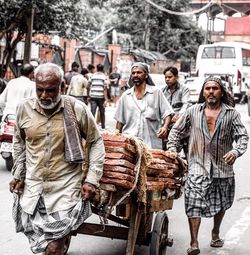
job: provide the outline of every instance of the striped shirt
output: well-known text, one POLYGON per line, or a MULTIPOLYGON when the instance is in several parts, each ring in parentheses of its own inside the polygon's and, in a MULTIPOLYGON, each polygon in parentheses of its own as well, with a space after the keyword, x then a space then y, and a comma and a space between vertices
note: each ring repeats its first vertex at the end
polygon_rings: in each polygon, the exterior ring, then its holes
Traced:
POLYGON ((107 79, 104 73, 101 72, 97 72, 92 75, 90 82, 91 87, 90 88, 90 97, 93 98, 103 98, 105 97, 104 92, 105 89, 107 89, 107 79))
POLYGON ((177 84, 176 90, 173 92, 170 91, 167 86, 162 89, 162 91, 168 101, 172 107, 176 115, 177 114, 183 114, 191 104, 190 97, 190 92, 188 88, 182 85, 181 86, 179 82, 177 84))
POLYGON ((166 147, 170 150, 178 151, 180 147, 180 141, 190 134, 189 139, 188 162, 189 174, 195 174, 199 175, 212 176, 215 178, 223 178, 232 177, 234 174, 232 165, 227 165, 224 160, 223 157, 226 153, 231 151, 238 157, 242 155, 246 150, 249 137, 246 129, 242 123, 240 118, 240 114, 233 108, 223 103, 222 102, 221 111, 217 119, 215 129, 213 135, 211 136, 208 129, 208 126, 204 111, 205 107, 205 103, 197 104, 187 109, 187 110, 180 118, 173 127, 168 137, 169 141, 166 147))

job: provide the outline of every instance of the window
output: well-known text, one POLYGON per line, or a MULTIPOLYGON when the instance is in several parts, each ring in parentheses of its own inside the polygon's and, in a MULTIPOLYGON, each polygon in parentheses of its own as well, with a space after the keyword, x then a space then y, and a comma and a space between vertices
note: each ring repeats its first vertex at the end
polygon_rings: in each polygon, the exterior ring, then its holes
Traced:
POLYGON ((250 66, 250 50, 246 49, 242 49, 242 64, 245 66, 250 66))
POLYGON ((224 47, 218 46, 216 47, 208 47, 204 48, 202 55, 203 60, 204 59, 209 58, 216 59, 220 59, 235 58, 235 51, 234 47, 224 47))

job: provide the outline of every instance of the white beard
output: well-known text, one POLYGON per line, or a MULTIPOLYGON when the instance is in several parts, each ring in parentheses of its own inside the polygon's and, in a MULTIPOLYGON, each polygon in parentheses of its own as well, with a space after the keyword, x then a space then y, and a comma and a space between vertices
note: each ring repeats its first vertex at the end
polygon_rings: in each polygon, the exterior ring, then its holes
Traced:
POLYGON ((38 103, 40 107, 46 110, 51 110, 55 108, 57 106, 61 99, 61 93, 60 91, 55 99, 50 98, 46 99, 51 101, 50 104, 44 104, 38 97, 38 103))

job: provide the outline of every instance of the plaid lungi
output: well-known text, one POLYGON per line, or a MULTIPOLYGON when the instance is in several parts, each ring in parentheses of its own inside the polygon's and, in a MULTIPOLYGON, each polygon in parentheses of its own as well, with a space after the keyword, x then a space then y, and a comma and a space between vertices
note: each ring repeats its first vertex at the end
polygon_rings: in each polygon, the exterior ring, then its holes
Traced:
POLYGON ((81 200, 72 208, 65 210, 47 214, 42 196, 39 200, 33 215, 28 214, 22 210, 19 201, 19 196, 13 192, 14 196, 14 201, 12 213, 16 226, 16 232, 23 232, 27 237, 29 241, 31 249, 33 253, 39 253, 44 252, 48 244, 53 241, 60 239, 68 235, 71 231, 75 230, 91 215, 91 211, 90 202, 81 200))
POLYGON ((185 207, 186 213, 188 217, 212 217, 221 211, 225 211, 231 207, 233 203, 235 191, 235 181, 234 177, 224 178, 214 178, 203 176, 189 175, 186 181, 185 186, 185 207))

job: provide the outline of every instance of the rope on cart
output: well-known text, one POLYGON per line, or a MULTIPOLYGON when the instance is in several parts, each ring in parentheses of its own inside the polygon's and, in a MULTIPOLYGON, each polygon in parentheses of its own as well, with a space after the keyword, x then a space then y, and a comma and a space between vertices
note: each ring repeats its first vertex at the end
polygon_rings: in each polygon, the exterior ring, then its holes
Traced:
POLYGON ((151 156, 147 149, 147 148, 141 139, 127 134, 123 134, 123 136, 125 136, 131 140, 134 144, 136 148, 137 154, 137 161, 135 167, 136 174, 135 176, 135 180, 132 188, 119 199, 116 203, 116 204, 111 207, 110 208, 110 213, 112 212, 113 208, 117 206, 123 202, 135 189, 138 186, 138 196, 138 200, 144 203, 146 203, 146 172, 147 164, 148 166, 151 159, 151 156), (139 187, 138 182, 140 182, 140 183, 139 187))

